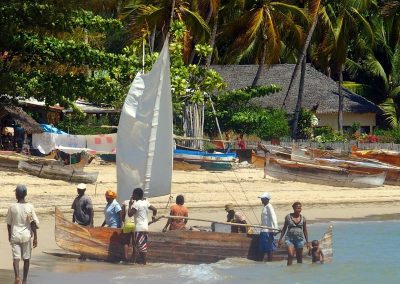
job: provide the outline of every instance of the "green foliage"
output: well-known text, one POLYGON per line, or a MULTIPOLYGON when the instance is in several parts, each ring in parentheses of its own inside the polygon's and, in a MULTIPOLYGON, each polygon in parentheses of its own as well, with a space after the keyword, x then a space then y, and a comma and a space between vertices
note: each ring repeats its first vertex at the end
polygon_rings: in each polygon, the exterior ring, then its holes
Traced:
POLYGON ((319 142, 325 143, 334 142, 344 142, 347 140, 345 136, 346 135, 341 135, 336 131, 334 131, 332 127, 328 126, 324 126, 322 127, 318 127, 314 129, 314 141, 319 142))
POLYGON ((398 127, 396 128, 386 130, 377 128, 377 129, 374 130, 374 134, 378 137, 380 143, 395 143, 400 144, 400 127, 398 127))
POLYGON ((108 34, 122 31, 122 24, 118 19, 104 18, 89 11, 82 10, 71 3, 65 3, 61 1, 22 1, 10 0, 0 6, 0 55, 0 93, 7 94, 13 97, 26 98, 33 97, 50 105, 58 103, 63 106, 71 106, 77 98, 85 99, 91 102, 112 104, 117 106, 121 104, 130 82, 140 66, 140 58, 126 51, 117 54, 108 52, 104 49, 104 39, 108 34))
MULTIPOLYGON (((274 93, 281 90, 280 86, 272 85, 267 86, 262 86, 255 88, 247 88, 225 92, 214 99, 218 119, 223 131, 234 130, 239 133, 256 135, 262 139, 280 138, 288 135, 289 129, 286 115, 282 110, 274 109, 265 109, 258 106, 251 100, 253 99, 274 93)), ((215 133, 214 115, 209 110, 206 114, 206 131, 210 133, 215 133)))
MULTIPOLYGON (((174 21, 171 26, 172 39, 170 45, 171 69, 171 86, 174 104, 174 110, 176 114, 182 113, 183 107, 187 104, 202 104, 206 102, 206 98, 210 96, 215 92, 225 88, 225 84, 219 74, 215 71, 199 64, 193 64, 187 65, 184 63, 183 54, 184 37, 186 30, 185 24, 180 21, 174 21)), ((195 51, 199 58, 199 62, 209 54, 213 50, 207 45, 196 44, 195 51)))
POLYGON ((105 127, 100 126, 107 125, 111 125, 116 124, 110 118, 106 117, 101 117, 100 119, 96 119, 96 117, 92 116, 85 116, 82 114, 76 113, 72 115, 66 117, 56 126, 60 129, 70 134, 79 135, 84 135, 105 134, 114 133, 116 129, 105 127))
POLYGON ((300 111, 298 122, 297 131, 297 135, 295 136, 301 139, 307 139, 311 138, 313 134, 312 132, 313 130, 311 126, 311 122, 312 114, 309 110, 302 108, 300 111))

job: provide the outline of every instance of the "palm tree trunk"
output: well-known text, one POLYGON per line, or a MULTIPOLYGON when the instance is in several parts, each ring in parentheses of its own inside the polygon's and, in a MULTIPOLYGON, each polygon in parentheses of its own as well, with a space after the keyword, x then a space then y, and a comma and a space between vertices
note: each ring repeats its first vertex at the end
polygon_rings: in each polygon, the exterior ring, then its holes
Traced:
POLYGON ((307 35, 307 37, 301 53, 297 61, 291 77, 291 79, 284 99, 282 104, 282 108, 286 107, 285 106, 286 100, 291 90, 293 83, 294 80, 297 75, 298 70, 300 65, 302 62, 304 57, 306 57, 307 51, 317 24, 318 20, 317 14, 314 18, 312 25, 307 35))
POLYGON ((300 111, 301 109, 304 91, 305 74, 306 70, 306 57, 303 57, 301 69, 301 73, 299 86, 297 103, 296 105, 292 127, 292 138, 295 139, 297 138, 297 129, 300 111))
POLYGON ((212 32, 210 40, 210 47, 212 48, 212 52, 207 56, 206 63, 206 68, 208 68, 210 66, 212 58, 212 56, 214 52, 214 48, 216 36, 218 25, 219 12, 217 11, 216 15, 214 19, 214 23, 212 32))
POLYGON ((263 48, 261 57, 257 72, 254 79, 252 84, 251 87, 252 88, 256 87, 258 81, 260 77, 261 76, 265 61, 266 52, 267 46, 265 42, 263 44, 263 48))
POLYGON ((343 134, 343 100, 344 100, 342 91, 343 75, 343 65, 340 65, 339 72, 339 91, 338 89, 339 94, 339 98, 338 117, 338 129, 340 134, 343 134))

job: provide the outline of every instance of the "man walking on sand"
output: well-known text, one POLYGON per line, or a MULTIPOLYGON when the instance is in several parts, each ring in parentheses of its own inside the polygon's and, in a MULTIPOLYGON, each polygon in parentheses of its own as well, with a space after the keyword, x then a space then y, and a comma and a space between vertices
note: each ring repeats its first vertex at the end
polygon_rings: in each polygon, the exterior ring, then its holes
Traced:
MULTIPOLYGON (((259 196, 264 207, 261 214, 261 225, 273 228, 278 229, 277 218, 273 206, 269 202, 272 196, 267 192, 265 192, 259 196)), ((274 231, 269 229, 262 229, 260 233, 259 244, 260 260, 264 260, 264 254, 267 253, 267 261, 272 261, 273 253, 275 249, 274 244, 274 231)))
POLYGON ((15 192, 17 202, 9 207, 6 218, 8 233, 8 238, 12 248, 13 260, 13 265, 15 277, 15 283, 20 284, 19 267, 20 258, 22 258, 24 262, 22 283, 25 284, 27 280, 31 255, 32 244, 31 241, 33 235, 33 248, 37 247, 37 234, 36 230, 38 227, 39 221, 36 215, 33 205, 24 201, 27 194, 27 189, 25 185, 17 185, 15 192))

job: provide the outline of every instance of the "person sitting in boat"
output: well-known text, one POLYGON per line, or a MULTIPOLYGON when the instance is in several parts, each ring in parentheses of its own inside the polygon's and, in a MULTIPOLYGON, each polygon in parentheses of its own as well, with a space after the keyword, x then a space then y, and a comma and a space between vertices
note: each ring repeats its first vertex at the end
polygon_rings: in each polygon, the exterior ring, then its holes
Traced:
MULTIPOLYGON (((184 196, 179 194, 176 198, 176 204, 172 205, 170 209, 170 216, 179 216, 188 217, 188 210, 184 205, 184 196)), ((186 230, 187 219, 181 219, 169 218, 164 228, 163 227, 163 232, 166 232, 169 226, 169 230, 186 230)))
POLYGON ((153 213, 152 220, 154 223, 157 212, 157 209, 152 205, 147 200, 143 199, 144 193, 141 188, 135 188, 133 191, 132 196, 129 203, 128 216, 130 217, 134 216, 135 226, 133 239, 135 252, 134 254, 136 257, 136 253, 140 256, 141 260, 139 260, 144 266, 147 262, 146 257, 148 245, 148 224, 149 226, 148 217, 148 212, 150 209, 153 213))
MULTIPOLYGON (((278 224, 276 215, 273 207, 270 201, 272 196, 267 192, 265 192, 259 196, 263 205, 261 216, 261 225, 264 226, 276 229, 278 229, 278 224)), ((276 248, 274 241, 274 235, 276 231, 274 230, 264 228, 260 231, 259 244, 260 260, 264 260, 265 253, 267 253, 267 260, 272 261, 273 256, 273 252, 276 248)))
POLYGON ((105 219, 101 226, 103 227, 106 225, 111 228, 121 228, 122 222, 121 223, 122 217, 122 209, 118 202, 116 200, 117 195, 114 191, 110 190, 107 190, 105 194, 106 200, 107 200, 107 204, 104 210, 105 219))
POLYGON ((237 140, 238 140, 238 147, 240 150, 244 150, 246 149, 246 145, 244 140, 243 138, 243 134, 240 134, 240 135, 237 140))
POLYGON ((319 245, 319 241, 317 240, 313 240, 311 243, 311 247, 313 247, 309 250, 308 255, 312 257, 312 263, 324 263, 324 256, 322 251, 319 245))
POLYGON ((130 259, 129 257, 129 248, 133 243, 133 234, 135 226, 134 219, 134 217, 129 217, 128 213, 129 209, 129 203, 130 199, 123 201, 122 208, 122 222, 123 224, 122 229, 124 244, 124 250, 125 260, 129 262, 133 262, 134 255, 133 253, 130 259))
MULTIPOLYGON (((235 211, 234 207, 235 206, 231 203, 225 205, 225 210, 228 214, 227 215, 227 222, 233 223, 246 224, 248 224, 247 223, 243 214, 240 212, 235 211)), ((247 231, 246 227, 244 226, 238 226, 232 225, 231 228, 231 233, 246 233, 247 231)))
POLYGON ((278 244, 281 246, 283 237, 285 236, 285 242, 287 246, 288 259, 287 260, 287 266, 292 265, 294 255, 296 255, 297 263, 302 263, 302 255, 304 244, 309 248, 308 237, 308 232, 306 224, 306 218, 301 214, 302 208, 302 204, 299 202, 294 202, 292 206, 294 212, 289 214, 285 216, 285 221, 278 244))
POLYGON ((77 185, 77 191, 78 195, 74 200, 72 204, 71 209, 73 209, 72 222, 76 223, 83 226, 88 226, 93 227, 93 219, 94 215, 92 201, 90 197, 86 195, 85 194, 86 188, 86 184, 82 183, 81 183, 77 185))

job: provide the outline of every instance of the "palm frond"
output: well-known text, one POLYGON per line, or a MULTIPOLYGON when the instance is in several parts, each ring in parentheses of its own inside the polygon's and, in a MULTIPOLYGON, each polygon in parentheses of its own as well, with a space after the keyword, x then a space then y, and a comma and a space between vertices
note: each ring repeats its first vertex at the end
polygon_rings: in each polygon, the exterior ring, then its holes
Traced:
POLYGON ((185 23, 187 27, 190 31, 193 37, 199 40, 199 42, 203 42, 208 39, 208 38, 210 34, 210 30, 207 24, 201 16, 197 13, 190 10, 186 8, 182 8, 185 15, 184 20, 185 23))
POLYGON ((392 98, 389 98, 379 105, 381 109, 382 109, 384 113, 385 119, 389 124, 392 128, 397 128, 399 125, 399 123, 397 115, 397 108, 396 104, 392 98))

